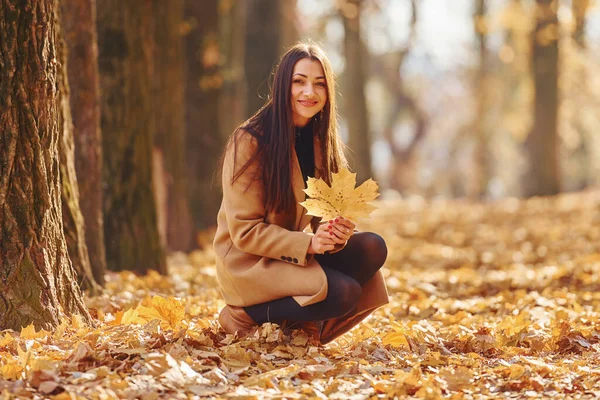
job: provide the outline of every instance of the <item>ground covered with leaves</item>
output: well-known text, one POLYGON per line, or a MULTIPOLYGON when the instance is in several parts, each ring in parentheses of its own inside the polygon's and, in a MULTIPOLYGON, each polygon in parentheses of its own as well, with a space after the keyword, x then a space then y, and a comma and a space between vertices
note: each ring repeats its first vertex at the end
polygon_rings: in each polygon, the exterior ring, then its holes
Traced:
POLYGON ((380 210, 359 227, 379 232, 387 241, 390 250, 385 270, 391 301, 360 326, 327 346, 319 346, 300 330, 285 334, 275 325, 264 325, 245 340, 221 333, 214 319, 223 304, 216 288, 213 256, 210 250, 171 257, 169 278, 151 274, 140 278, 130 273, 109 274, 104 295, 86 299, 98 326, 86 326, 77 319, 66 321, 54 332, 36 331, 30 326, 19 332, 5 331, 0 334, 0 398, 106 399, 211 398, 277 398, 350 399, 407 397, 464 399, 527 397, 599 398, 600 394, 600 191, 524 201, 510 199, 484 205, 457 201, 428 203, 418 199, 379 202, 380 210))

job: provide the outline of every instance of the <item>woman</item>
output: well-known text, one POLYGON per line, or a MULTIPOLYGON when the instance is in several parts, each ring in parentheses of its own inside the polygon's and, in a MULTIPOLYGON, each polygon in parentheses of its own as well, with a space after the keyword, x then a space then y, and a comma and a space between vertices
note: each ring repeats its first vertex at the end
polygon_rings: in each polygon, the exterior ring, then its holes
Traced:
POLYGON ((322 223, 319 219, 306 215, 306 210, 298 203, 305 200, 304 188, 307 177, 312 176, 331 182, 332 174, 347 165, 336 123, 335 84, 330 62, 320 47, 314 44, 298 44, 285 53, 275 71, 270 98, 258 112, 235 131, 228 142, 222 161, 223 200, 218 216, 218 226, 214 244, 217 261, 217 278, 227 305, 220 313, 219 322, 226 332, 244 334, 263 322, 276 322, 290 328, 302 328, 324 344, 349 330, 378 307, 388 302, 387 292, 380 269, 388 254, 383 238, 373 233, 354 231, 354 223, 341 217, 322 223))

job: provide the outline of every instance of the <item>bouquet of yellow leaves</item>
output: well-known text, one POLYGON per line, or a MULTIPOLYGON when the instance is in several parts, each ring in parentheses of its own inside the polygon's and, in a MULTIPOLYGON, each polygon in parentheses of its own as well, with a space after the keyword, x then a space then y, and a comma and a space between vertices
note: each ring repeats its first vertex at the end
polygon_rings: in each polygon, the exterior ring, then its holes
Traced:
POLYGON ((366 202, 372 201, 379 196, 377 183, 370 178, 357 188, 355 188, 356 182, 356 174, 349 171, 348 169, 342 168, 339 172, 332 175, 332 181, 330 186, 322 180, 309 177, 307 183, 307 188, 303 190, 310 198, 299 204, 308 210, 307 214, 314 216, 321 217, 326 220, 341 216, 349 220, 354 221, 360 218, 367 218, 377 207, 366 202))

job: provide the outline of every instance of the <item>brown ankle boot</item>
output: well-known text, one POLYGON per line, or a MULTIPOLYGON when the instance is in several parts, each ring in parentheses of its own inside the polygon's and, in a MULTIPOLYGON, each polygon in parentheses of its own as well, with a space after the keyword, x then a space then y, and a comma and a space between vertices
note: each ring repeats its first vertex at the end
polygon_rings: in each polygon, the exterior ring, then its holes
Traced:
POLYGON ((242 307, 226 305, 221 311, 218 319, 221 326, 226 333, 233 334, 237 331, 239 336, 242 336, 246 334, 257 325, 244 310, 242 307))

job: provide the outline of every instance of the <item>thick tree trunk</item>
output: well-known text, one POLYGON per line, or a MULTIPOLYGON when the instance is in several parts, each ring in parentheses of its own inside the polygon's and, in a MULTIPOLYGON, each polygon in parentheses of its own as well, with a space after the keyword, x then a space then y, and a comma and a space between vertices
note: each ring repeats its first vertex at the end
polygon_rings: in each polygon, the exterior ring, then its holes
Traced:
POLYGON ((85 223, 85 235, 92 272, 96 282, 103 286, 106 267, 102 204, 102 149, 100 125, 100 103, 98 67, 98 54, 96 28, 96 0, 70 0, 61 2, 62 19, 68 51, 68 76, 70 91, 70 101, 73 124, 75 151, 75 168, 78 178, 80 207, 85 223))
POLYGON ((59 152, 59 114, 57 98, 58 90, 57 81, 61 66, 56 61, 55 33, 57 28, 55 15, 58 5, 54 0, 18 1, 2 0, 0 4, 0 104, 0 129, 2 136, 0 143, 0 255, 0 329, 18 329, 32 323, 38 328, 51 329, 57 326, 65 315, 79 314, 89 323, 91 319, 86 310, 67 251, 62 222, 59 152))
POLYGON ((65 237, 69 254, 73 267, 77 273, 79 282, 82 289, 88 290, 93 294, 97 294, 98 286, 92 274, 84 230, 84 220, 79 203, 79 188, 75 169, 73 127, 70 104, 70 92, 67 71, 67 51, 62 28, 60 22, 60 8, 57 12, 58 20, 56 26, 55 39, 57 58, 62 67, 57 72, 59 127, 59 152, 62 195, 62 213, 65 237))
POLYGON ((152 100, 152 63, 154 30, 152 20, 152 3, 144 0, 121 1, 117 0, 105 0, 98 8, 98 31, 100 78, 102 98, 101 121, 104 155, 104 227, 108 268, 112 270, 132 270, 142 274, 152 269, 164 274, 166 270, 165 256, 159 240, 152 174, 152 150, 154 126, 152 100))
MULTIPOLYGON (((223 85, 223 76, 220 69, 219 24, 219 0, 209 0, 201 2, 193 0, 185 0, 185 15, 189 19, 191 28, 185 39, 186 69, 186 83, 185 95, 187 108, 186 123, 188 134, 186 138, 188 185, 195 231, 202 230, 216 224, 216 216, 220 204, 221 194, 215 179, 215 174, 226 136, 222 135, 218 117, 223 85)), ((232 126, 241 123, 243 116, 235 117, 234 104, 224 110, 227 114, 227 119, 232 126)), ((234 8, 240 5, 229 5, 234 8)), ((235 44, 227 42, 231 47, 235 44)))
POLYGON ((166 178, 167 207, 166 212, 166 242, 169 250, 190 251, 192 236, 191 217, 188 200, 186 173, 186 137, 183 78, 184 67, 183 46, 181 33, 183 13, 183 0, 172 0, 168 2, 161 0, 153 0, 156 29, 155 34, 156 45, 154 59, 155 64, 154 83, 154 113, 156 120, 156 127, 155 144, 163 156, 166 178))
POLYGON ((247 0, 246 38, 245 39, 246 46, 245 68, 247 88, 246 113, 248 118, 264 105, 269 93, 269 79, 274 66, 283 52, 280 40, 281 26, 281 0, 247 0))
POLYGON ((536 25, 532 38, 533 45, 532 58, 532 73, 534 80, 535 93, 534 108, 534 119, 532 129, 527 138, 527 147, 529 154, 529 169, 525 186, 525 192, 526 196, 543 195, 552 195, 559 192, 558 155, 557 139, 558 93, 558 24, 556 0, 536 0, 537 15, 536 25), (555 29, 547 29, 554 24, 555 29))
POLYGON ((349 156, 354 170, 357 174, 357 181, 362 182, 372 176, 370 147, 371 149, 369 121, 364 91, 366 81, 364 64, 367 58, 361 39, 360 30, 360 1, 348 0, 347 3, 355 8, 356 12, 349 12, 354 8, 346 8, 342 15, 345 32, 344 49, 346 59, 344 75, 344 89, 345 95, 343 103, 344 114, 348 123, 349 135, 349 145, 351 152, 349 156))

